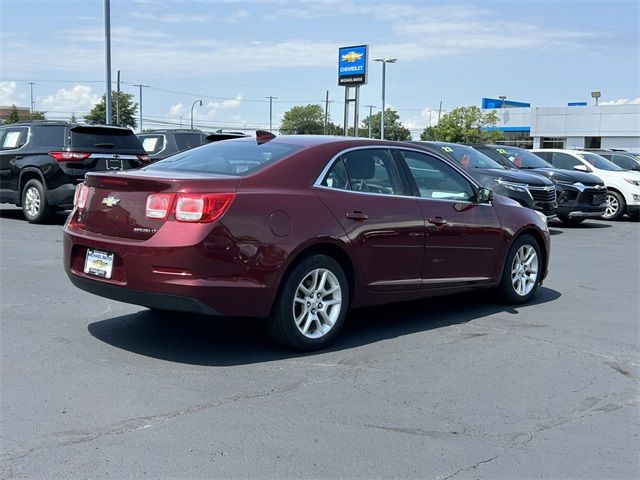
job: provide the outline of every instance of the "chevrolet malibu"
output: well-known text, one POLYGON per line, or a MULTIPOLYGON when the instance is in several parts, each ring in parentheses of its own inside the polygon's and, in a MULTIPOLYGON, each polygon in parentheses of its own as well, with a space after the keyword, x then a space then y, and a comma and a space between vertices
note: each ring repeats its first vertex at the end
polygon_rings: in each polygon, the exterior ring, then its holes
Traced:
POLYGON ((480 289, 494 289, 506 303, 527 303, 547 274, 550 238, 545 216, 480 186, 471 176, 436 152, 427 152, 413 145, 375 140, 316 136, 280 136, 258 131, 255 137, 218 142, 183 152, 138 170, 88 174, 84 183, 77 189, 73 211, 64 227, 64 267, 73 284, 94 294, 155 309, 237 317, 263 317, 268 335, 284 346, 302 351, 324 348, 338 335, 349 309, 480 289))

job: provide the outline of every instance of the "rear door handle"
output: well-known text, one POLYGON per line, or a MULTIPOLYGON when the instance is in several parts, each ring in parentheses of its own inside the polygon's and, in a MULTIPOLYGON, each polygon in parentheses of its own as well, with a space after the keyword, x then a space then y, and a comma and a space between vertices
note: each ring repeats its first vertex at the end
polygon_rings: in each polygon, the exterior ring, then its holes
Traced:
POLYGON ((350 212, 346 213, 346 217, 352 220, 359 221, 363 221, 368 219, 368 215, 362 212, 358 211, 352 211, 354 212, 350 212))
POLYGON ((428 222, 437 226, 446 224, 447 222, 447 220, 442 218, 443 217, 434 217, 428 219, 428 222))

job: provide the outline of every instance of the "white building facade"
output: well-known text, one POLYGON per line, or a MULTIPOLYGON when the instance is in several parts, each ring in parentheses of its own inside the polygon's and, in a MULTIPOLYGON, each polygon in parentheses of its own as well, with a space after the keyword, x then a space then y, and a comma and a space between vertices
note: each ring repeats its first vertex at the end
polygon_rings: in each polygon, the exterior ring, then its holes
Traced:
POLYGON ((504 108, 494 106, 499 118, 498 129, 504 132, 505 138, 504 143, 531 148, 557 148, 580 149, 588 148, 623 149, 640 154, 640 104, 585 106, 547 107, 511 106, 508 101, 504 101, 504 108))

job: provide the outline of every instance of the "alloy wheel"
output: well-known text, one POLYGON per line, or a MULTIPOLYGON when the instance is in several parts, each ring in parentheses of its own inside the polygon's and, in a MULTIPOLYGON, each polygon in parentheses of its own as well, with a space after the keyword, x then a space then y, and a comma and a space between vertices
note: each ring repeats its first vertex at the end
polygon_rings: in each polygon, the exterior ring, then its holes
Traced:
POLYGON ((519 295, 523 297, 530 293, 536 284, 538 273, 538 256, 534 247, 530 245, 526 244, 519 249, 514 257, 511 268, 511 272, 512 284, 515 292, 519 295))
POLYGON ((615 215, 618 211, 620 207, 618 199, 614 196, 610 194, 607 194, 606 199, 606 209, 603 217, 609 218, 615 215))
POLYGON ((27 189, 25 196, 25 209, 30 216, 33 217, 37 216, 40 210, 41 204, 41 198, 39 190, 36 187, 32 186, 27 189))
POLYGON ((294 321, 300 333, 306 337, 312 339, 321 338, 331 331, 339 317, 342 307, 342 291, 338 279, 329 269, 319 268, 308 273, 299 284, 296 290, 292 307, 294 321))

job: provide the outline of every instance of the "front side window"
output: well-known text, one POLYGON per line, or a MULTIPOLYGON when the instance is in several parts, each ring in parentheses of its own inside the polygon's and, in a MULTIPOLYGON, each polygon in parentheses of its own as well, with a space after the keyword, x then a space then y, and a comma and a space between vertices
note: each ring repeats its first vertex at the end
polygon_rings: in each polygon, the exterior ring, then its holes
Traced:
POLYGON ((360 192, 393 195, 404 195, 404 190, 395 162, 388 149, 361 149, 345 152, 336 160, 327 174, 322 181, 321 185, 330 188, 350 190, 360 192))
POLYGON ((466 201, 471 200, 475 195, 474 189, 469 181, 453 168, 441 161, 429 155, 412 151, 400 151, 417 185, 421 197, 425 198, 443 200, 466 201))
POLYGON ((552 163, 554 167, 561 169, 568 170, 572 170, 574 166, 583 164, 579 160, 568 154, 559 152, 553 152, 552 157, 552 163))

